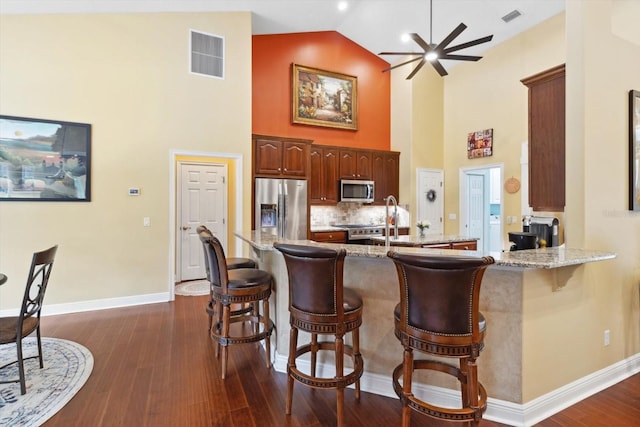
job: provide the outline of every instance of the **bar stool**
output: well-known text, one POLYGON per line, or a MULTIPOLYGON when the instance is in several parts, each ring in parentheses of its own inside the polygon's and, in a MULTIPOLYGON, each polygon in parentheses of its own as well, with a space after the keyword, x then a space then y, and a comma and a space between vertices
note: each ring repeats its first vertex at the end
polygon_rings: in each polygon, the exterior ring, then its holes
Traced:
POLYGON ((205 233, 200 233, 199 237, 203 245, 211 290, 213 311, 216 317, 216 321, 210 329, 211 338, 217 342, 216 351, 216 357, 220 357, 220 347, 222 347, 222 378, 225 380, 229 345, 265 341, 266 363, 267 368, 271 367, 270 360, 270 339, 274 326, 269 316, 269 299, 272 287, 272 275, 265 271, 253 268, 243 268, 228 270, 222 245, 216 237, 205 233), (242 328, 242 333, 238 335, 230 335, 231 323, 250 322, 251 328, 242 328), (231 304, 248 304, 254 309, 242 313, 236 312, 232 313, 231 304), (259 302, 262 302, 263 310, 262 316, 258 311, 259 302))
POLYGON ((402 426, 410 426, 411 409, 434 418, 460 422, 471 422, 474 426, 479 423, 486 408, 487 395, 485 389, 478 380, 476 360, 484 346, 484 337, 486 330, 486 322, 479 310, 479 297, 482 278, 487 267, 495 262, 492 257, 438 256, 409 255, 389 251, 387 256, 395 262, 400 288, 400 302, 394 310, 395 334, 404 348, 404 360, 393 370, 393 386, 402 403, 402 426), (460 383, 462 408, 450 408, 435 406, 416 397, 412 392, 412 373, 421 369, 434 370, 454 376, 460 383), (459 367, 445 362, 423 359, 414 359, 413 350, 431 355, 458 359, 459 367), (403 376, 402 385, 398 381, 403 376))
MULTIPOLYGON (((226 258, 227 271, 241 268, 257 268, 258 266, 256 262, 250 258, 236 257, 226 258)), ((208 330, 211 330, 213 317, 215 314, 213 294, 213 289, 210 287, 210 300, 206 308, 209 320, 208 325, 208 330)), ((242 307, 236 310, 232 310, 231 316, 234 316, 251 312, 255 308, 252 306, 241 305, 242 307)), ((203 235, 206 236, 213 236, 213 234, 205 225, 199 225, 196 230, 199 236, 203 235)), ((211 282, 209 267, 205 253, 205 267, 207 280, 211 282)))
POLYGON ((363 361, 359 349, 359 328, 362 322, 362 298, 353 290, 343 287, 343 270, 346 253, 344 249, 337 251, 325 248, 275 243, 274 247, 283 254, 287 266, 289 283, 290 338, 287 371, 288 380, 287 387, 286 414, 291 415, 294 380, 313 388, 324 389, 337 389, 337 425, 342 426, 344 422, 344 388, 355 383, 356 399, 360 398, 360 378, 363 372, 363 361), (335 377, 316 377, 316 359, 319 350, 332 350, 335 355, 335 377), (307 353, 311 353, 310 376, 302 372, 296 367, 296 359, 307 353), (311 334, 311 343, 298 347, 297 342, 299 329, 311 334), (350 356, 353 364, 353 371, 344 375, 344 355, 350 356), (350 331, 352 335, 352 346, 343 344, 344 335, 350 331), (332 341, 318 341, 318 334, 335 335, 332 341))

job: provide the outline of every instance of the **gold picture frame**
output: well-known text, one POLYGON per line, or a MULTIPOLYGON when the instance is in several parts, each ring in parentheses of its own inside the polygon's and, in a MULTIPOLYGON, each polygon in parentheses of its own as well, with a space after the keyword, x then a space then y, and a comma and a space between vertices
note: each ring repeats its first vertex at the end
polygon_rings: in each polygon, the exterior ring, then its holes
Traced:
POLYGON ((292 63, 292 123, 352 130, 358 130, 357 109, 357 77, 339 73, 303 66, 292 63))
POLYGON ((634 211, 640 211, 640 91, 632 90, 629 93, 629 210, 634 211))

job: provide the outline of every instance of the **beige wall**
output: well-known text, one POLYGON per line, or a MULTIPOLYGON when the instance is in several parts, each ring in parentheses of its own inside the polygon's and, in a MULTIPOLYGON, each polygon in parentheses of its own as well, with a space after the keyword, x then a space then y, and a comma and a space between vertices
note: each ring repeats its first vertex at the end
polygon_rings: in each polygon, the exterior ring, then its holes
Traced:
MULTIPOLYGON (((445 213, 459 213, 459 169, 503 162, 505 177, 521 178, 520 163, 521 143, 527 140, 527 89, 519 80, 565 62, 567 66, 567 204, 565 213, 567 246, 617 252, 616 260, 589 264, 575 269, 559 269, 556 275, 567 283, 563 289, 553 293, 551 283, 536 279, 542 272, 528 272, 532 279, 524 291, 525 309, 523 324, 523 398, 525 402, 615 363, 640 353, 640 214, 628 212, 628 155, 627 92, 640 87, 640 43, 637 32, 621 31, 616 28, 638 28, 632 17, 637 17, 638 3, 624 0, 600 0, 596 1, 567 0, 567 11, 486 52, 481 62, 457 65, 444 80, 444 131, 445 213), (465 151, 466 133, 487 128, 494 128, 494 155, 490 158, 467 160, 465 151), (603 347, 604 329, 611 330, 611 346, 603 347), (559 354, 556 349, 571 341, 570 350, 559 354)), ((504 194, 504 214, 519 217, 521 193, 504 194)), ((445 232, 458 233, 459 221, 446 219, 445 232)), ((413 99, 431 95, 414 85, 413 99)), ((505 232, 519 230, 521 224, 505 225, 505 232)), ((414 153, 422 141, 413 140, 414 153)))
MULTIPOLYGON (((47 298, 48 304, 56 304, 167 293, 170 285, 170 180, 171 170, 170 151, 209 153, 232 153, 243 157, 242 171, 250 174, 251 96, 251 13, 167 13, 160 14, 40 15, 0 15, 0 114, 90 123, 92 127, 92 199, 90 203, 0 202, 0 268, 11 280, 0 289, 0 309, 16 307, 20 301, 32 251, 58 243, 60 247, 47 298), (227 58, 225 80, 192 75, 189 71, 189 29, 225 36, 227 58), (141 197, 127 196, 128 187, 141 187, 141 197), (142 218, 151 217, 151 227, 143 227, 142 218)), ((243 181, 243 206, 250 206, 250 183, 248 178, 243 181)), ((243 213, 243 227, 249 228, 250 212, 243 213)))

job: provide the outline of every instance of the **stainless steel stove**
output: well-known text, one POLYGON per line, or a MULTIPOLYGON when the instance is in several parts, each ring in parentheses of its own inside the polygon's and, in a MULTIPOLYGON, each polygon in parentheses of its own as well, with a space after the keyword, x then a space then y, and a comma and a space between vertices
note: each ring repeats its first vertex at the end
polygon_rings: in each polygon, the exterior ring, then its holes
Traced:
POLYGON ((383 231, 384 227, 380 226, 373 225, 357 224, 349 224, 347 225, 335 225, 338 227, 347 229, 347 243, 363 244, 370 243, 370 239, 373 237, 383 236, 383 231))

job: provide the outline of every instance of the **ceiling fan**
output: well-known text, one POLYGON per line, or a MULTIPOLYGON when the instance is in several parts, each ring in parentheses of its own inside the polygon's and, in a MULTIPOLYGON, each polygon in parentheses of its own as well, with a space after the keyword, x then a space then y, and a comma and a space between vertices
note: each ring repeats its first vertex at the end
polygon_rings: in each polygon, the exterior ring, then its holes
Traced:
POLYGON ((416 61, 420 61, 406 79, 412 79, 418 71, 422 68, 425 62, 429 62, 442 77, 448 74, 448 73, 439 61, 445 59, 449 60, 476 61, 480 60, 482 56, 476 56, 453 54, 453 52, 491 41, 494 35, 491 35, 450 47, 448 47, 451 42, 464 31, 467 27, 464 23, 460 23, 449 35, 438 44, 432 44, 433 13, 432 12, 433 0, 430 0, 430 34, 429 43, 426 43, 416 32, 409 35, 423 50, 423 52, 382 52, 378 55, 390 55, 419 56, 404 62, 390 67, 383 70, 383 73, 416 61))

